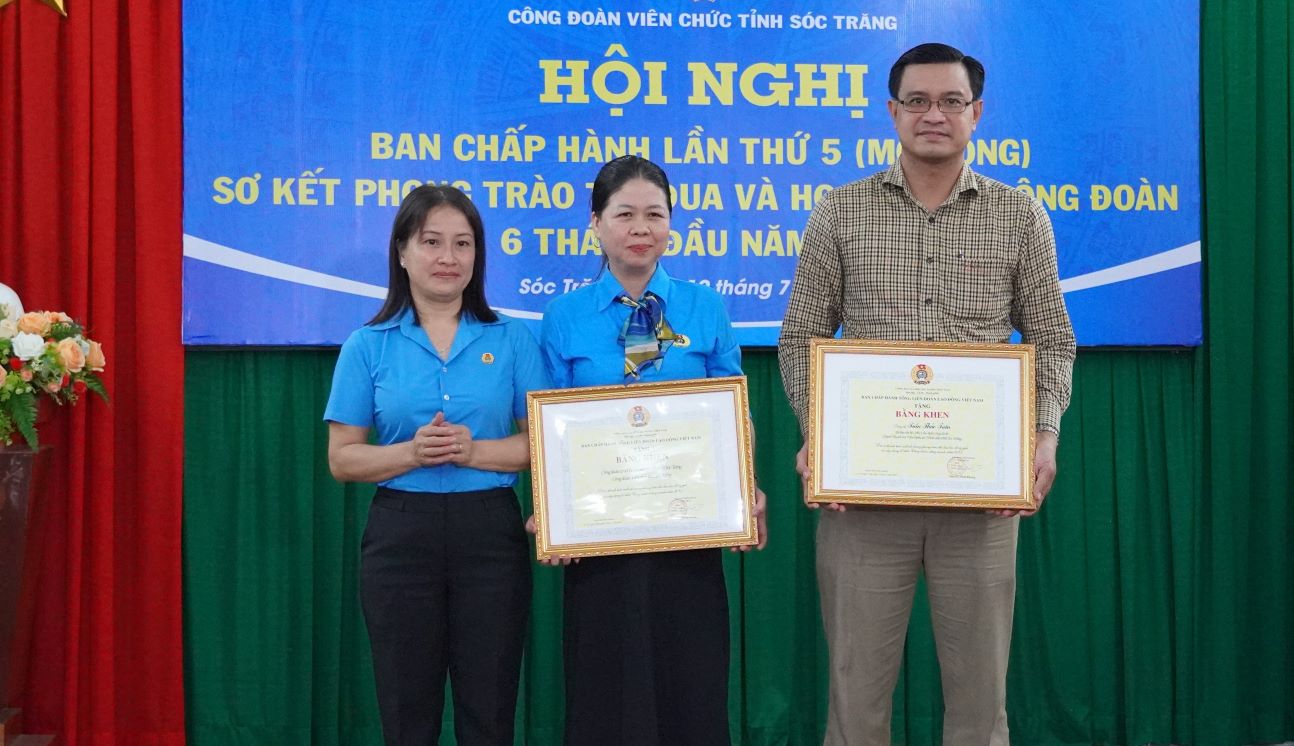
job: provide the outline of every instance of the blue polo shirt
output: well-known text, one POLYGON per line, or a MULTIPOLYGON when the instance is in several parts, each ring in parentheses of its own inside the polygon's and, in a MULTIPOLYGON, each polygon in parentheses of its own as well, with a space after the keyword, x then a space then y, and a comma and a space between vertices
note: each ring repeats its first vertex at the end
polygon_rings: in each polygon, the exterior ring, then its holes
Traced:
MULTIPOLYGON (((412 310, 406 310, 401 316, 353 331, 340 350, 324 420, 375 429, 376 444, 387 445, 411 440, 416 430, 442 411, 449 422, 467 426, 475 439, 500 439, 512 434, 514 421, 526 419, 526 392, 548 387, 548 378, 535 339, 522 323, 500 316, 497 322, 483 323, 466 311, 461 316, 448 360, 440 360, 422 327, 415 323, 412 310)), ((400 490, 429 492, 459 492, 509 486, 516 481, 515 473, 484 471, 450 464, 418 468, 380 483, 384 486, 400 490)))
MULTIPOLYGON (((554 386, 561 388, 624 383, 624 349, 618 338, 632 309, 613 300, 625 290, 609 270, 598 281, 556 298, 547 307, 542 324, 541 347, 554 386)), ((644 382, 742 375, 740 347, 735 339, 730 321, 720 296, 709 287, 672 279, 659 263, 646 288, 665 301, 665 318, 675 332, 687 338, 677 341, 666 353, 659 370, 647 365, 639 381, 644 382)))

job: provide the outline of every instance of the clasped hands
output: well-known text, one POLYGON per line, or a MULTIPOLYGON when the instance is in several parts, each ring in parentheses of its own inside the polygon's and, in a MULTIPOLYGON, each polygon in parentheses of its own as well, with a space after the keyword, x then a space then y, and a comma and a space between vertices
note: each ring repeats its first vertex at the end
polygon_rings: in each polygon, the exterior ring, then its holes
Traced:
POLYGON ((474 444, 471 432, 466 426, 447 422, 443 412, 438 412, 430 423, 419 428, 415 433, 411 443, 416 463, 423 467, 450 464, 464 465, 470 461, 474 444))

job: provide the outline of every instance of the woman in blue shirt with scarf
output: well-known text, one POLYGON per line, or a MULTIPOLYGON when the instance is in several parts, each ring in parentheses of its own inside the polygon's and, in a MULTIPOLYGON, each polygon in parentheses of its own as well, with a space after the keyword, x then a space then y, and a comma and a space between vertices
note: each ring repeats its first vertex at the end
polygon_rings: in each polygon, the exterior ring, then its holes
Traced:
POLYGON ((522 324, 497 316, 485 301, 485 235, 478 210, 460 190, 445 186, 422 186, 409 193, 398 210, 390 239, 388 298, 375 318, 350 336, 341 349, 324 418, 329 422, 328 464, 337 480, 379 483, 362 542, 360 574, 361 601, 371 642, 383 731, 387 744, 436 744, 440 735, 446 671, 452 681, 457 741, 464 744, 511 744, 522 651, 531 595, 528 545, 515 492, 516 472, 529 466, 525 393, 549 386, 536 342, 522 324))
MULTIPOLYGON (((729 744, 727 689, 729 661, 728 610, 720 550, 711 549, 588 558, 566 566, 564 594, 564 652, 566 687, 566 746, 621 744, 672 746, 729 744)), ((540 345, 555 387, 573 387, 741 375, 740 350, 721 299, 711 288, 672 279, 658 262, 669 242, 671 207, 668 178, 656 164, 635 156, 621 157, 603 166, 591 191, 592 225, 601 243, 605 265, 599 280, 551 301, 544 315, 540 345)), ((762 492, 757 492, 761 542, 765 539, 762 492)))

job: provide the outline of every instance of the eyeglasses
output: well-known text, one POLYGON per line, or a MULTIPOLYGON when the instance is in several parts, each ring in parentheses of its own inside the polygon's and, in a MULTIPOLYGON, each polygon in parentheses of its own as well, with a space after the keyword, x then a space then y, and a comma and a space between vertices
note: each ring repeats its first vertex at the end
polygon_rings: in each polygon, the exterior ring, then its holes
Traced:
POLYGON ((925 113, 931 110, 932 103, 936 104, 939 111, 945 113, 961 113, 972 103, 958 98, 942 98, 934 102, 927 98, 919 96, 914 96, 904 100, 897 100, 904 110, 911 113, 925 113))

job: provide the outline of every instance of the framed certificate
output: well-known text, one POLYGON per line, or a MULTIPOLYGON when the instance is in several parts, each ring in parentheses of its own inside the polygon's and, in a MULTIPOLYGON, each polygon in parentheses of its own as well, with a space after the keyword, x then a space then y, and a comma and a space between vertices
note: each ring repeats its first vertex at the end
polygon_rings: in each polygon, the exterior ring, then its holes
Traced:
POLYGON ((757 544, 759 536, 753 514, 755 496, 746 378, 734 377, 538 391, 527 394, 537 558, 562 555, 575 557, 757 544))
POLYGON ((811 471, 807 496, 813 501, 906 506, 1005 509, 1033 509, 1032 470, 1035 425, 1034 348, 1025 344, 916 343, 813 339, 810 346, 810 369, 808 461, 811 471))

